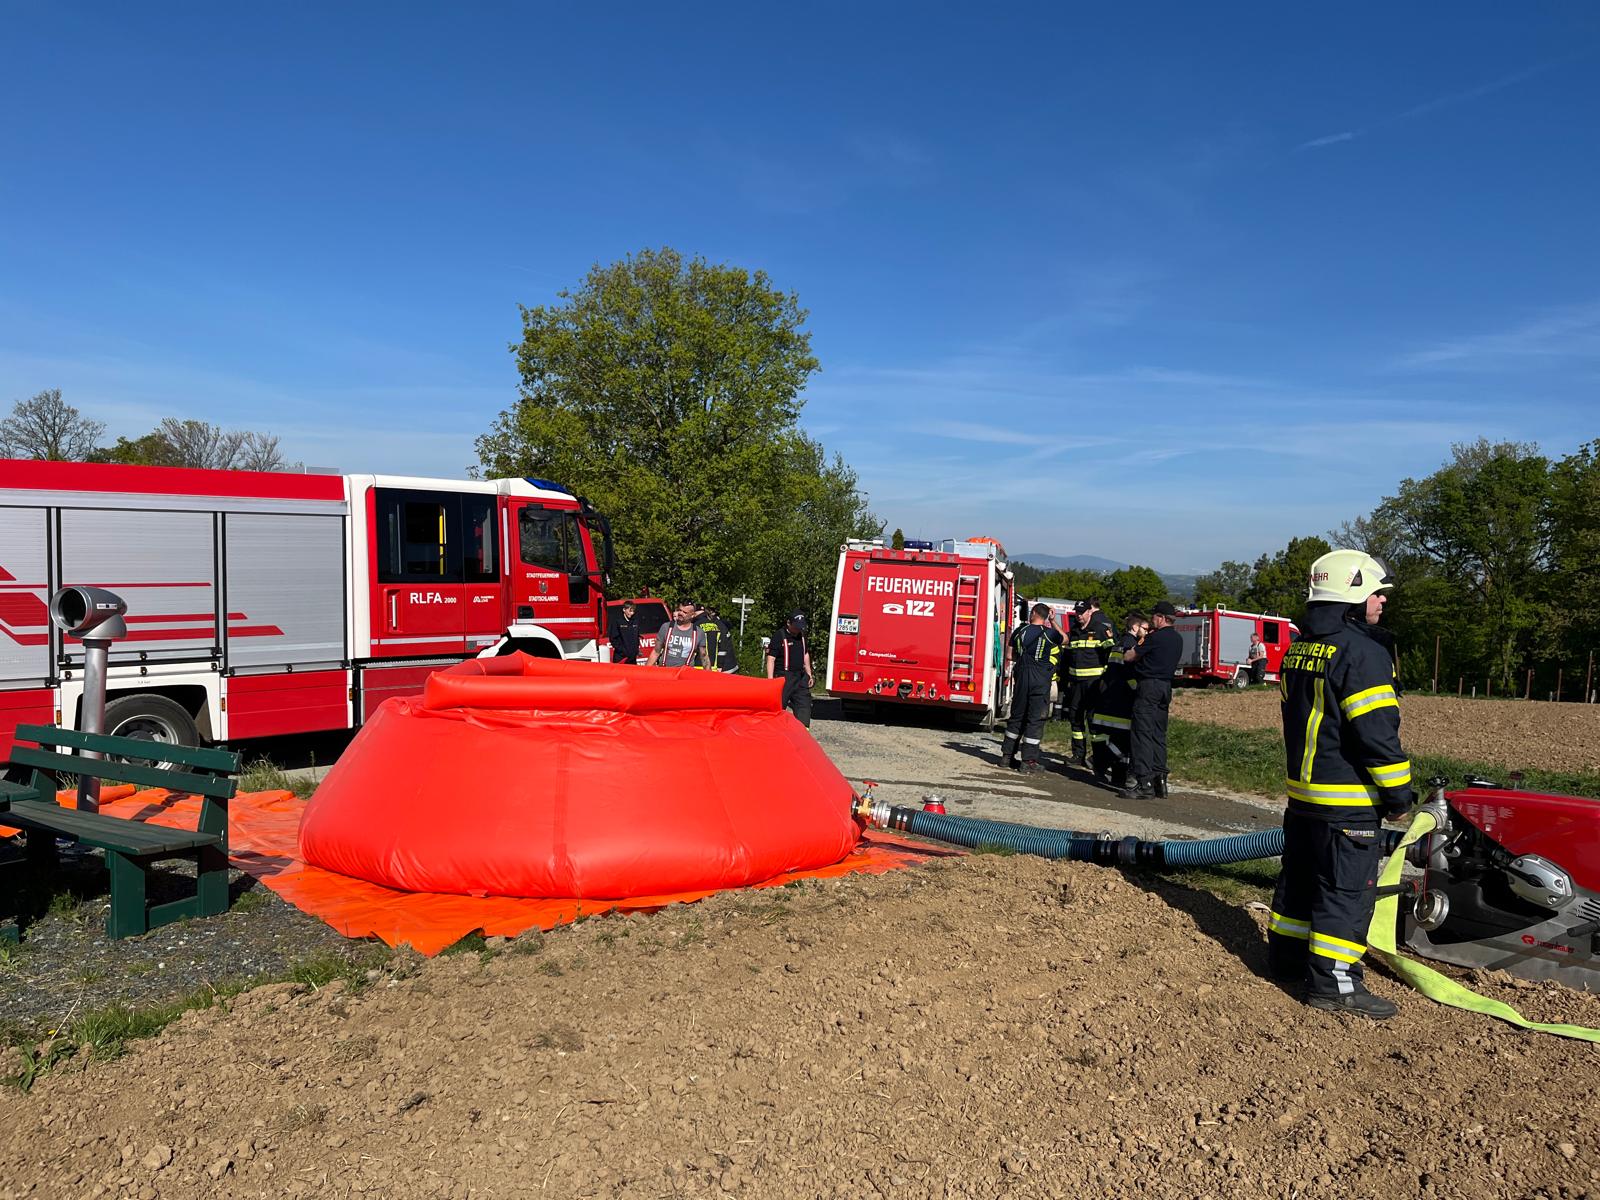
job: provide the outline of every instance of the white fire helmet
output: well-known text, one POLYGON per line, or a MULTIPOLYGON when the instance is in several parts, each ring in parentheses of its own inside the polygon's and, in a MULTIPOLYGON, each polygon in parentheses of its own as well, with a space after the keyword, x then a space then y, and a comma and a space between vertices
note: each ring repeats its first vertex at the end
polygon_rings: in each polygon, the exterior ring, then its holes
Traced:
POLYGON ((1394 582, 1385 564, 1375 557, 1355 549, 1336 549, 1318 558, 1310 568, 1308 601, 1361 603, 1374 593, 1392 589, 1394 582))

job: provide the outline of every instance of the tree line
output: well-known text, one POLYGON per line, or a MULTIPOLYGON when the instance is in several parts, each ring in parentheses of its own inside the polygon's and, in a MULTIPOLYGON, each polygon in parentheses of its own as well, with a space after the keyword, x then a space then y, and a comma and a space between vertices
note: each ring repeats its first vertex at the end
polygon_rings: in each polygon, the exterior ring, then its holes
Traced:
POLYGON ((1532 443, 1493 443, 1483 439, 1453 446, 1450 458, 1425 478, 1404 480, 1371 511, 1319 536, 1296 537, 1282 550, 1261 556, 1253 566, 1228 561, 1197 581, 1195 603, 1303 616, 1309 563, 1335 545, 1362 549, 1384 560, 1397 582, 1383 620, 1397 640, 1401 681, 1410 688, 1487 689, 1498 695, 1582 696, 1600 624, 1600 439, 1558 459, 1544 454, 1532 443))
POLYGON ((211 423, 192 419, 164 418, 153 431, 134 439, 119 436, 111 446, 101 445, 107 428, 64 400, 60 389, 48 389, 15 404, 11 414, 0 422, 0 458, 268 471, 292 469, 280 450, 278 435, 248 430, 228 430, 211 423))

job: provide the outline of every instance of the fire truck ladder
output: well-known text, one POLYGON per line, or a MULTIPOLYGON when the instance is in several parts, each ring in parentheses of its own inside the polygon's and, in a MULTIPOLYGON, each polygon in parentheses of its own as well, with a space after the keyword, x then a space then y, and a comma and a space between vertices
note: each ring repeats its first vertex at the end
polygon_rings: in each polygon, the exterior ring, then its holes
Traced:
POLYGON ((949 677, 952 682, 971 683, 975 676, 976 656, 979 637, 979 604, 981 593, 981 578, 973 575, 960 575, 957 582, 949 677))

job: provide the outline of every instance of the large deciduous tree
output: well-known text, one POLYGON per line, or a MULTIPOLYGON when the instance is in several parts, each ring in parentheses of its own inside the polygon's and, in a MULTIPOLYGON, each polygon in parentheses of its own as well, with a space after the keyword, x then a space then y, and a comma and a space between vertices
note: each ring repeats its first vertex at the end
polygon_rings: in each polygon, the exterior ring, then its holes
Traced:
POLYGON ((1224 562, 1214 571, 1200 576, 1196 579, 1193 600, 1196 605, 1203 608, 1234 607, 1240 603, 1253 582, 1253 569, 1245 563, 1230 560, 1224 562))
POLYGON ((86 461, 105 431, 104 423, 83 416, 77 408, 65 402, 59 389, 48 389, 16 403, 10 416, 0 422, 0 457, 6 458, 61 461, 86 461))
POLYGON ((1284 548, 1274 553, 1261 555, 1254 565, 1252 581, 1240 599, 1246 607, 1259 612, 1286 616, 1298 620, 1304 615, 1311 565, 1316 559, 1331 549, 1329 543, 1321 537, 1294 537, 1284 548))
POLYGON ((662 248, 592 269, 576 290, 560 292, 557 303, 522 308, 523 338, 512 346, 521 377, 521 396, 476 443, 482 473, 493 476, 531 475, 554 479, 584 495, 613 517, 621 593, 666 592, 726 606, 735 592, 758 597, 757 620, 771 621, 797 605, 817 614, 827 605, 839 545, 850 536, 875 536, 880 530, 855 487, 855 475, 798 429, 802 388, 818 366, 796 296, 777 290, 763 273, 712 263, 662 248))
POLYGON ((1507 687, 1533 643, 1543 615, 1542 594, 1550 556, 1552 481, 1549 461, 1532 445, 1509 443, 1492 444, 1483 439, 1453 447, 1451 461, 1423 480, 1404 479, 1396 495, 1385 499, 1372 516, 1375 526, 1389 531, 1399 558, 1421 565, 1454 597, 1457 619, 1472 612, 1480 623, 1488 667, 1502 687, 1507 687))
POLYGON ((209 422, 168 417, 163 419, 154 431, 135 439, 119 437, 114 445, 94 452, 92 461, 138 465, 167 466, 227 470, 276 471, 287 465, 280 449, 278 436, 258 431, 228 430, 209 422))

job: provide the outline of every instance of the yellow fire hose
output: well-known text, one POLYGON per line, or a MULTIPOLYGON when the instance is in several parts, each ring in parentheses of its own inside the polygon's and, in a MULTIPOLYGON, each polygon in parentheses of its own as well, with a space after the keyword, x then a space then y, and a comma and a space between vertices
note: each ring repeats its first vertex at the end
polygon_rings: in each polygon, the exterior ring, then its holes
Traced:
MULTIPOLYGON (((1446 1005, 1491 1016, 1525 1029, 1600 1043, 1600 1030, 1567 1024, 1534 1022, 1525 1018, 1509 1005, 1483 996, 1420 963, 1400 956, 1395 945, 1399 894, 1380 895, 1368 935, 1369 949, 1398 977, 1428 998, 1446 1005)), ((1378 881, 1379 888, 1392 888, 1399 883, 1408 847, 1435 829, 1436 821, 1432 813, 1420 810, 1414 817, 1401 843, 1385 865, 1378 881)))

